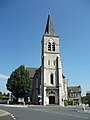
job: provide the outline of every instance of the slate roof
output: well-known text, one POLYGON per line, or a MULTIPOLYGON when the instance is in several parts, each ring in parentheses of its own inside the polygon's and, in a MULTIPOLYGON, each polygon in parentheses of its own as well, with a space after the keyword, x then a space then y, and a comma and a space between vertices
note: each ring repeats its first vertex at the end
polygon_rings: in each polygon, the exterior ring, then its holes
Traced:
POLYGON ((29 72, 30 77, 34 77, 35 74, 37 69, 39 68, 27 67, 26 68, 29 72))
POLYGON ((44 35, 50 35, 55 36, 56 35, 54 29, 51 19, 50 14, 48 14, 48 17, 46 27, 44 35))
POLYGON ((75 92, 81 92, 81 86, 80 85, 78 86, 69 86, 68 88, 68 92, 72 92, 70 91, 75 92))

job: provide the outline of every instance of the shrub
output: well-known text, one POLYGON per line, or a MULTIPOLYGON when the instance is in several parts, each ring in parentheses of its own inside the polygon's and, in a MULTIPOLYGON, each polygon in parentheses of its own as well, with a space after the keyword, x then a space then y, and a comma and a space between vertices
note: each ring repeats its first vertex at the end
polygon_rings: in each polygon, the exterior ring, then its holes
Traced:
POLYGON ((77 104, 76 100, 71 100, 67 102, 69 103, 67 104, 72 105, 76 105, 77 104))
POLYGON ((64 100, 64 105, 67 106, 68 105, 68 101, 66 100, 64 100))

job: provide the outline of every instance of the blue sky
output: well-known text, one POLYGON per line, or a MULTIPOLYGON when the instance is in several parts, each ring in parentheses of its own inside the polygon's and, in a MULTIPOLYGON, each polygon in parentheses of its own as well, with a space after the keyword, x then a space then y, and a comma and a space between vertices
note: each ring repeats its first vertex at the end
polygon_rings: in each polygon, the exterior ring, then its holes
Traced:
POLYGON ((81 85, 83 93, 84 96, 86 92, 90 90, 90 58, 89 47, 90 49, 90 0, 37 0, 39 1, 33 0, 0 0, 0 91, 5 92, 6 92, 6 88, 5 85, 7 81, 7 79, 10 75, 13 70, 14 70, 22 64, 26 66, 35 67, 39 67, 41 64, 41 40, 44 32, 48 14, 48 10, 50 7, 51 11, 51 17, 54 27, 56 34, 60 36, 60 52, 62 59, 63 72, 67 80, 69 77, 69 85, 81 85))

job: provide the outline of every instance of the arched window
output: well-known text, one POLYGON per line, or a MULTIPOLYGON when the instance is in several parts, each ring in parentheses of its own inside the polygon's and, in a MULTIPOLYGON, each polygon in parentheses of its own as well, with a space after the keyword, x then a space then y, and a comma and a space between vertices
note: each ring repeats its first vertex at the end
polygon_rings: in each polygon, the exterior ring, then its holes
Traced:
POLYGON ((50 77, 50 83, 53 84, 53 74, 51 74, 50 77))
POLYGON ((52 51, 55 51, 55 43, 53 41, 52 46, 52 51))
POLYGON ((51 51, 51 43, 49 41, 48 46, 48 50, 51 51))

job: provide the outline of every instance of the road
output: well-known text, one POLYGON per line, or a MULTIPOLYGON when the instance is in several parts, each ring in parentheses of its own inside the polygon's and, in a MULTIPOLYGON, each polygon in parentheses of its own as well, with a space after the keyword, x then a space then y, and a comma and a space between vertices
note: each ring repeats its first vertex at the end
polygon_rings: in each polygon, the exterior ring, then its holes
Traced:
POLYGON ((90 113, 78 112, 78 108, 68 107, 64 108, 66 107, 52 106, 48 106, 46 107, 42 106, 38 106, 22 107, 15 107, 5 106, 7 107, 3 106, 0 106, 0 109, 5 110, 11 113, 11 115, 7 116, 5 117, 7 118, 2 117, 2 119, 0 116, 0 120, 90 120, 90 113))

